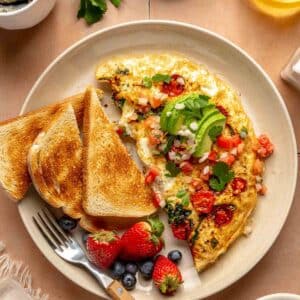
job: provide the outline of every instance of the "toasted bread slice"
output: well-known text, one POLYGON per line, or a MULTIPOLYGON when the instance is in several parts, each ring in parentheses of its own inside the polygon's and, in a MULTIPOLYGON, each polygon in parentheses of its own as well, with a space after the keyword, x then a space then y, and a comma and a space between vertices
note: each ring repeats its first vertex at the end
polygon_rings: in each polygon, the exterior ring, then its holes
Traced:
MULTIPOLYGON (((83 94, 80 94, 67 98, 62 102, 53 104, 18 117, 0 123, 0 182, 11 198, 17 201, 21 200, 27 191, 31 181, 27 169, 27 155, 30 147, 40 131, 44 128, 62 105, 68 102, 72 103, 78 123, 82 124, 83 108, 83 94)), ((98 96, 102 95, 102 92, 97 90, 98 96)))
POLYGON ((53 207, 63 209, 64 213, 75 219, 80 218, 82 214, 81 204, 82 196, 82 143, 80 138, 80 134, 75 115, 71 104, 66 104, 61 107, 49 123, 38 135, 31 147, 28 154, 28 169, 34 186, 43 199, 53 207))
POLYGON ((144 177, 133 160, 132 160, 110 122, 103 111, 97 97, 96 90, 92 88, 88 88, 84 100, 83 139, 83 180, 84 184, 83 193, 83 207, 88 215, 100 217, 129 218, 140 218, 154 213, 156 209, 152 202, 152 191, 145 183, 144 177))

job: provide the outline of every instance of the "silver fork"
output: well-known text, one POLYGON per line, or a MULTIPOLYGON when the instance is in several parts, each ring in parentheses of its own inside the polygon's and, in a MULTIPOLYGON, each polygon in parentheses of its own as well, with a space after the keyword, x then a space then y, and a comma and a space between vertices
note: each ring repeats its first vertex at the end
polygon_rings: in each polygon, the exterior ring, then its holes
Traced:
POLYGON ((62 230, 58 224, 55 218, 49 210, 46 207, 36 214, 38 215, 32 217, 35 224, 48 243, 58 256, 67 261, 71 263, 76 264, 83 266, 92 273, 92 274, 106 291, 108 295, 110 295, 112 299, 117 300, 132 300, 134 299, 123 287, 117 280, 114 280, 110 277, 102 272, 97 268, 89 262, 84 252, 80 246, 73 237, 62 230))

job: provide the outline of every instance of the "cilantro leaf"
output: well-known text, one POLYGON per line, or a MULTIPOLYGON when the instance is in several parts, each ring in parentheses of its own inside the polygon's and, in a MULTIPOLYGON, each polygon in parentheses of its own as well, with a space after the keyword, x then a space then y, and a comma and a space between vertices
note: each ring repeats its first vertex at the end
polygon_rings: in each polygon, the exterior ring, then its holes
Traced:
POLYGON ((171 79, 171 76, 158 73, 159 74, 154 74, 156 75, 152 76, 152 81, 155 82, 161 82, 170 83, 171 79))
POLYGON ((110 0, 112 4, 116 7, 119 7, 121 3, 121 0, 110 0))
POLYGON ((180 168, 178 168, 174 162, 168 161, 166 165, 166 169, 169 173, 166 174, 167 176, 172 177, 176 177, 180 172, 180 168))
POLYGON ((228 183, 233 179, 234 175, 233 171, 231 171, 226 163, 222 162, 217 162, 213 167, 213 177, 209 180, 209 184, 212 189, 216 191, 220 191, 224 190, 225 187, 227 183, 228 183))
POLYGON ((185 195, 186 195, 187 191, 186 193, 186 190, 182 190, 184 189, 181 190, 180 189, 176 195, 176 197, 181 198, 185 195))
POLYGON ((146 76, 146 77, 143 78, 143 85, 147 88, 151 88, 152 86, 152 79, 151 78, 146 76))
MULTIPOLYGON (((81 0, 80 3, 79 9, 77 14, 77 18, 84 18, 89 25, 90 25, 100 20, 103 16, 107 10, 107 5, 106 0, 81 0)), ((122 0, 110 0, 117 8, 120 4, 122 0)))
POLYGON ((223 127, 221 126, 214 126, 209 130, 208 134, 212 141, 215 142, 217 137, 220 135, 221 135, 222 131, 223 131, 223 127))

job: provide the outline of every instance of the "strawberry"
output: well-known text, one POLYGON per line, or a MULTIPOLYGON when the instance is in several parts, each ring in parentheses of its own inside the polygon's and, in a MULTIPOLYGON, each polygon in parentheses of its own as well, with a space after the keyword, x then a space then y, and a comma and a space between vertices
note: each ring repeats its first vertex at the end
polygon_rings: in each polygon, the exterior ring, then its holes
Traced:
POLYGON ((102 230, 98 232, 89 235, 86 242, 87 254, 89 260, 95 265, 100 268, 109 268, 119 254, 121 250, 121 240, 119 236, 115 232, 111 231, 102 230))
POLYGON ((155 284, 159 289, 161 293, 170 295, 174 293, 182 282, 183 282, 181 273, 176 264, 166 257, 161 255, 159 255, 155 263, 152 278, 155 284))
POLYGON ((140 261, 144 259, 153 257, 159 252, 160 252, 163 246, 163 240, 161 237, 164 227, 163 223, 159 220, 158 216, 153 218, 150 218, 146 221, 142 221, 137 223, 127 230, 123 235, 121 239, 122 241, 122 251, 120 256, 122 260, 140 261))

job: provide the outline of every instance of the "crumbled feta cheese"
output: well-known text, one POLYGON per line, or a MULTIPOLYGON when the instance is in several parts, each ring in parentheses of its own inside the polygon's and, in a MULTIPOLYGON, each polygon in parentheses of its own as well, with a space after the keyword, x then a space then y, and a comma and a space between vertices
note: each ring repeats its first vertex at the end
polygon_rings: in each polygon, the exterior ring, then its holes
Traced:
POLYGON ((202 163, 208 159, 209 153, 210 152, 207 152, 203 154, 198 161, 200 163, 202 163))
POLYGON ((190 124, 190 128, 194 131, 196 131, 197 130, 199 126, 197 122, 193 121, 195 122, 193 122, 190 124))
POLYGON ((194 134, 188 129, 182 129, 178 131, 177 134, 181 136, 190 137, 194 139, 194 134))
POLYGON ((237 154, 237 148, 233 148, 230 152, 232 155, 236 156, 237 154))
POLYGON ((215 96, 218 92, 218 87, 217 87, 215 82, 213 81, 212 80, 211 85, 203 86, 201 88, 202 91, 207 95, 211 97, 215 96))
POLYGON ((159 91, 160 90, 155 90, 153 94, 154 98, 162 100, 164 100, 168 98, 168 95, 159 91))
POLYGON ((222 154, 221 152, 220 159, 224 159, 228 157, 228 153, 227 152, 223 152, 222 154))
POLYGON ((139 99, 138 97, 138 104, 143 106, 147 105, 148 101, 148 99, 144 97, 140 97, 139 99))
POLYGON ((172 115, 172 112, 168 111, 166 114, 167 118, 168 117, 172 115))
POLYGON ((175 160, 176 158, 176 153, 174 151, 170 151, 168 154, 170 160, 175 160))
POLYGON ((178 110, 183 110, 185 107, 184 103, 178 103, 175 105, 175 109, 178 110))
POLYGON ((181 144, 180 140, 177 139, 174 141, 174 145, 175 147, 179 147, 181 144))
POLYGON ((191 156, 192 155, 188 153, 184 153, 181 158, 183 160, 188 160, 191 156))
POLYGON ((176 80, 178 84, 183 85, 185 84, 185 82, 183 78, 184 77, 178 77, 176 80))

